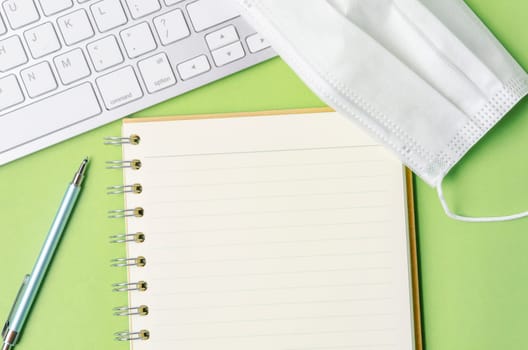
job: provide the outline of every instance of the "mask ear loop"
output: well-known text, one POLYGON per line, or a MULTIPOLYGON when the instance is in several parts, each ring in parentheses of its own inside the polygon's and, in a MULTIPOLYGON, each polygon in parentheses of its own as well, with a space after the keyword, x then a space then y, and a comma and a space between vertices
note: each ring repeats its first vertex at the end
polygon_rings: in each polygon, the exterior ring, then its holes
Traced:
POLYGON ((443 178, 442 181, 438 184, 436 188, 438 196, 446 215, 451 218, 459 221, 470 222, 478 222, 482 223, 485 222, 499 222, 515 220, 521 218, 528 217, 528 211, 506 216, 490 217, 470 217, 458 215, 452 212, 449 208, 444 196, 442 187, 443 183, 443 178))

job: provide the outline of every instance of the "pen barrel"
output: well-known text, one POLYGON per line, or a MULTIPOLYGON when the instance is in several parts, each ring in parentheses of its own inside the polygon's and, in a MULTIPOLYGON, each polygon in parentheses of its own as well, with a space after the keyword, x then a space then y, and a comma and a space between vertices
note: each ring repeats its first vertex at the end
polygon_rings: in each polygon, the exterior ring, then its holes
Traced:
POLYGON ((22 292, 19 301, 11 320, 9 328, 18 332, 22 329, 26 320, 33 303, 38 293, 39 288, 50 264, 63 232, 76 201, 79 194, 80 188, 71 184, 64 195, 60 206, 51 226, 36 262, 31 273, 26 286, 22 292))

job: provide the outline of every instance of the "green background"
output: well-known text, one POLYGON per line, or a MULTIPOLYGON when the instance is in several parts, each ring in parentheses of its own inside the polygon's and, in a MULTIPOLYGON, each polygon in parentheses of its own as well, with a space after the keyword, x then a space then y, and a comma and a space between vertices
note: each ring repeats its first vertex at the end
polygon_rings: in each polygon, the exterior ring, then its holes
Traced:
MULTIPOLYGON (((129 345, 112 341, 112 332, 127 329, 127 318, 112 317, 112 307, 127 304, 126 295, 111 292, 111 283, 126 280, 126 271, 109 267, 110 258, 124 255, 124 246, 108 244, 108 235, 124 231, 123 221, 106 219, 106 210, 122 207, 122 196, 106 196, 106 185, 121 184, 121 172, 104 169, 104 160, 120 158, 120 147, 103 146, 103 136, 120 134, 120 121, 108 125, 4 166, 0 168, 0 277, 0 318, 6 317, 24 274, 30 271, 67 183, 83 157, 88 154, 92 160, 84 190, 30 318, 18 349, 127 349, 129 345)), ((452 221, 444 215, 434 191, 419 179, 415 179, 425 346, 426 350, 523 349, 528 348, 528 219, 505 223, 471 224, 452 221)), ((446 195, 454 210, 467 215, 500 215, 528 209, 528 100, 525 99, 477 145, 449 175, 446 182, 446 195)), ((249 111, 324 106, 322 102, 314 96, 281 60, 277 58, 137 114, 143 116, 249 111)), ((524 68, 528 70, 528 2, 524 0, 468 0, 470 5, 524 68)))

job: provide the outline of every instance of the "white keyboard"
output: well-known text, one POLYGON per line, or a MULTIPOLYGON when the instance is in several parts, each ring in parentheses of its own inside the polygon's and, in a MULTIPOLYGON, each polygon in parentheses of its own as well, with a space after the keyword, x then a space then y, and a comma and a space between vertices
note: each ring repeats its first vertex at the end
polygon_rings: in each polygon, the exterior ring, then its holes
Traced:
POLYGON ((0 0, 0 165, 203 85, 275 56, 268 43, 244 21, 229 0, 0 0))

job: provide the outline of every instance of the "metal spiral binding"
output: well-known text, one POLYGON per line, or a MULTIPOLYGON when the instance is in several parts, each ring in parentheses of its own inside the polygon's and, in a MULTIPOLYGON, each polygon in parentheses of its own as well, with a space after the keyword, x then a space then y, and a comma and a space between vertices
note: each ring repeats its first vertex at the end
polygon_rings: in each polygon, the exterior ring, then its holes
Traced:
POLYGON ((115 145, 117 146, 125 144, 137 145, 139 144, 141 140, 140 136, 136 134, 133 134, 128 137, 105 137, 104 140, 104 144, 107 145, 115 145))
POLYGON ((148 340, 150 337, 150 331, 146 330, 140 330, 142 331, 135 332, 123 331, 114 333, 114 339, 117 341, 127 341, 144 340, 148 340))
POLYGON ((135 217, 139 218, 144 216, 144 209, 141 207, 137 207, 133 209, 126 209, 114 210, 108 211, 108 218, 113 218, 111 219, 120 218, 131 217, 135 217))
POLYGON ((110 243, 122 243, 131 242, 142 243, 145 241, 146 237, 144 233, 142 232, 136 232, 138 233, 128 234, 121 234, 113 235, 109 237, 110 241, 110 243))
POLYGON ((149 307, 145 305, 140 305, 142 306, 134 307, 123 306, 121 307, 116 307, 112 310, 114 311, 113 315, 116 316, 131 316, 136 315, 141 316, 145 316, 149 314, 149 307))
POLYGON ((130 193, 141 194, 143 190, 143 186, 141 184, 137 183, 136 184, 130 185, 120 185, 107 187, 107 194, 110 195, 117 194, 130 193))
POLYGON ((148 283, 145 281, 140 281, 136 282, 132 282, 130 283, 128 282, 116 283, 112 284, 113 289, 111 290, 114 292, 125 292, 136 291, 143 292, 147 291, 148 287, 148 283))
POLYGON ((106 168, 109 169, 118 169, 129 168, 133 170, 138 170, 142 167, 142 163, 141 160, 135 159, 127 161, 122 160, 108 161, 106 162, 107 166, 106 168))
MULTIPOLYGON (((129 317, 127 316, 144 317, 149 315, 149 307, 145 305, 131 307, 127 306, 122 306, 113 308, 113 315, 129 317)), ((146 292, 148 288, 147 281, 138 281, 136 282, 125 282, 112 284, 112 292, 146 292)), ((114 333, 114 339, 117 341, 127 341, 148 340, 150 337, 150 331, 145 329, 138 331, 123 331, 114 333)), ((145 240, 144 232, 128 233, 112 235, 109 237, 110 243, 135 243, 142 244, 145 240)), ((110 263, 112 267, 144 267, 148 261, 142 255, 134 258, 118 258, 112 259, 110 263)), ((116 195, 126 193, 141 194, 143 190, 142 184, 136 183, 131 185, 120 185, 107 187, 107 195, 116 195)), ((108 217, 113 219, 118 218, 134 217, 139 218, 144 217, 144 210, 141 206, 131 209, 112 210, 108 212, 108 217)), ((141 139, 139 135, 133 134, 128 137, 106 137, 103 144, 117 146, 126 144, 133 145, 139 145, 141 139)), ((134 170, 140 170, 143 164, 139 159, 125 161, 119 160, 106 162, 106 169, 119 169, 128 168, 134 170)))
POLYGON ((143 267, 145 266, 147 262, 146 258, 142 256, 137 256, 139 257, 131 258, 116 258, 111 260, 111 266, 114 267, 126 267, 130 266, 143 267))

